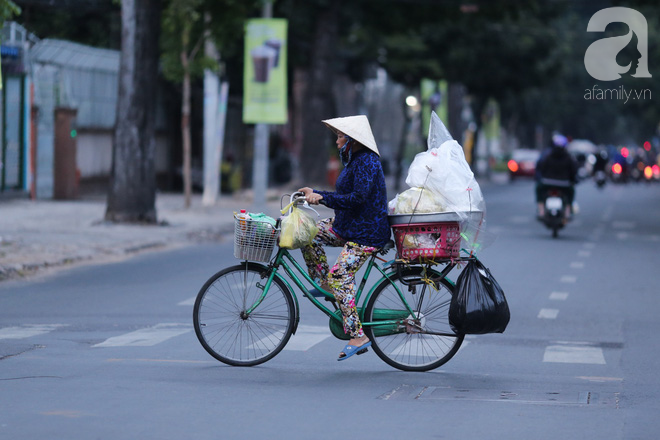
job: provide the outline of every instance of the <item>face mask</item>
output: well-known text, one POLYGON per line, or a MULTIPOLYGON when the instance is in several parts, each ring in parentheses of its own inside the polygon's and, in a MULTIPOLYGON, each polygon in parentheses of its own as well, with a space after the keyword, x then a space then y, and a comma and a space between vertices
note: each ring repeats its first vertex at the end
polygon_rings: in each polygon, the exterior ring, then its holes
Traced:
POLYGON ((349 147, 349 143, 353 140, 347 135, 344 136, 347 140, 345 144, 340 148, 340 159, 343 165, 347 166, 350 161, 352 155, 352 151, 349 147))

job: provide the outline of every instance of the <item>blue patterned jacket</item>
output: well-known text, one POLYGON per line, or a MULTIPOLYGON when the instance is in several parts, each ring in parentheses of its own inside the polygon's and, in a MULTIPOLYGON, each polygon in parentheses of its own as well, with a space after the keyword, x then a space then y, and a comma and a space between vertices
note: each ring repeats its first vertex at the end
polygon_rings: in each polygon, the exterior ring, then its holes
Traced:
POLYGON ((351 160, 342 171, 337 179, 335 192, 327 191, 313 191, 323 196, 327 206, 335 210, 335 219, 333 223, 333 229, 342 239, 367 246, 380 247, 384 246, 390 238, 391 232, 387 217, 387 198, 385 180, 381 164, 377 154, 367 149, 362 149, 352 154, 351 160))

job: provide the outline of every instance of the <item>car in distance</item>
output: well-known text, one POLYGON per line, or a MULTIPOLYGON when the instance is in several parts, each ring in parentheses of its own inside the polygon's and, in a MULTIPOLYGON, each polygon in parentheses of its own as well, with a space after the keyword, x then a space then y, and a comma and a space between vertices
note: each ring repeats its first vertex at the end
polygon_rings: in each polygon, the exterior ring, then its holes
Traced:
POLYGON ((507 163, 507 167, 509 171, 510 180, 520 177, 534 177, 535 173, 536 165, 541 153, 539 150, 529 149, 517 149, 512 151, 511 156, 507 163))

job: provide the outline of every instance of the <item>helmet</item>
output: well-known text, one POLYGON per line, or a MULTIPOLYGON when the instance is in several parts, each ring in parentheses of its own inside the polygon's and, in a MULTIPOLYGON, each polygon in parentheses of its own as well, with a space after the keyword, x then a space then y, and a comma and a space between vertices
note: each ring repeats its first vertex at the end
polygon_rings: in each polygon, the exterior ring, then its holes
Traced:
POLYGON ((568 143, 568 138, 558 133, 554 133, 552 136, 552 145, 556 147, 565 147, 568 143))

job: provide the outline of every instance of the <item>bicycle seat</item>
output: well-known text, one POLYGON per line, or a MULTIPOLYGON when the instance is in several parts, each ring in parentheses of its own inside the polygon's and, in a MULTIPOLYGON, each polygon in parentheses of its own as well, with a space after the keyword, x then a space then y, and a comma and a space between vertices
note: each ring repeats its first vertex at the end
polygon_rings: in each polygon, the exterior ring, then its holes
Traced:
POLYGON ((377 251, 378 254, 385 255, 392 249, 396 246, 395 245, 394 241, 390 239, 384 246, 377 251))

